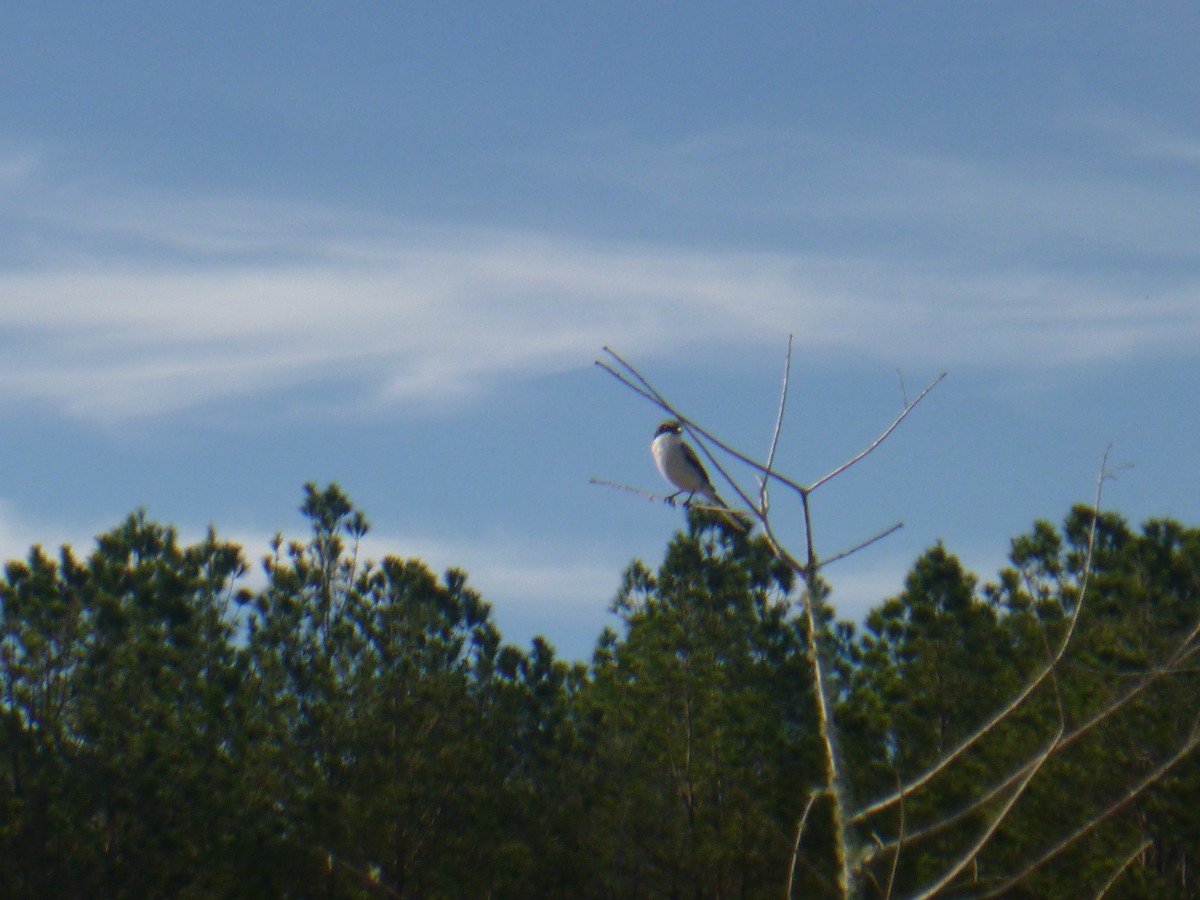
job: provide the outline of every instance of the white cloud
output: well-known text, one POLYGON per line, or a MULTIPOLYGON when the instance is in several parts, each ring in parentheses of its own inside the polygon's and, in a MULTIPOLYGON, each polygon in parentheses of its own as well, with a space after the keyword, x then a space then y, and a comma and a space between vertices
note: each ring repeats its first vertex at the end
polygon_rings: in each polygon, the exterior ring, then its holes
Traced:
POLYGON ((1190 134, 1180 129, 1176 123, 1168 123, 1141 115, 1134 115, 1112 111, 1085 118, 1084 124, 1106 140, 1114 141, 1133 157, 1152 162, 1162 162, 1200 170, 1200 135, 1190 134))
MULTIPOLYGON (((493 606, 494 616, 506 641, 525 645, 535 635, 547 636, 567 658, 588 658, 603 627, 609 623, 608 607, 618 587, 622 568, 629 562, 617 545, 605 550, 592 543, 585 548, 566 543, 517 537, 498 533, 451 540, 419 535, 370 533, 363 541, 359 559, 377 561, 388 555, 421 560, 438 576, 451 567, 466 571, 469 585, 493 606)), ((9 560, 25 560, 31 547, 39 544, 51 558, 57 559, 61 545, 71 546, 77 557, 85 557, 95 549, 95 537, 120 524, 116 520, 89 527, 77 523, 49 522, 25 518, 12 503, 0 499, 0 565, 9 560)), ((218 528, 218 538, 241 546, 249 570, 239 583, 254 590, 265 584, 260 560, 270 553, 270 534, 244 527, 218 528)), ((203 541, 205 529, 180 525, 179 541, 185 545, 203 541)), ((285 539, 305 539, 305 534, 285 534, 285 539)))
POLYGON ((25 185, 37 171, 40 166, 38 157, 32 153, 26 152, 20 152, 8 153, 0 152, 0 190, 10 190, 25 185))
MULTIPOLYGON (((387 534, 371 531, 359 547, 359 559, 379 561, 386 556, 420 560, 438 576, 454 567, 467 573, 468 583, 493 608, 493 618, 507 642, 525 646, 536 634, 548 638, 562 656, 573 659, 588 659, 604 626, 614 624, 607 610, 619 585, 621 572, 629 560, 619 546, 598 549, 593 542, 584 548, 567 542, 523 537, 498 532, 459 539, 448 539, 415 534, 387 534)), ((270 537, 246 528, 218 534, 242 546, 250 568, 243 583, 253 588, 264 584, 260 562, 269 552, 270 537)), ((285 540, 304 539, 304 535, 287 533, 285 540)), ((201 539, 200 532, 183 538, 189 542, 201 539)))
POLYGON ((867 247, 868 259, 936 260, 985 268, 1002 259, 1032 261, 1053 253, 1064 268, 1086 253, 1105 262, 1115 256, 1196 257, 1200 211, 1179 180, 1179 164, 1192 165, 1200 158, 1200 142, 1193 136, 1154 127, 1127 117, 1078 116, 1059 123, 1052 134, 1033 135, 1021 145, 972 146, 970 136, 959 146, 914 135, 903 145, 871 136, 750 127, 732 128, 688 135, 673 141, 640 142, 604 134, 582 144, 569 160, 539 159, 568 177, 600 181, 615 194, 654 198, 655 205, 695 219, 730 221, 784 241, 798 229, 814 246, 867 247))
MULTIPOLYGON (((1151 278, 1137 292, 1106 277, 1056 269, 961 268, 938 260, 882 256, 701 251, 666 245, 604 242, 517 231, 413 226, 282 204, 171 201, 137 196, 116 201, 96 199, 26 209, 22 214, 43 235, 29 263, 0 272, 0 388, 7 402, 45 402, 65 415, 106 422, 158 415, 208 403, 336 380, 353 382, 358 402, 438 406, 448 399, 477 396, 501 379, 586 366, 605 343, 641 359, 719 345, 753 347, 795 332, 800 352, 832 349, 903 364, 913 361, 1022 368, 1171 352, 1191 352, 1200 336, 1200 287, 1194 279, 1170 283, 1151 278)), ((951 194, 968 194, 972 184, 960 182, 951 194)), ((967 217, 977 200, 950 215, 967 217)))
MULTIPOLYGON (((69 525, 24 517, 15 505, 8 501, 0 499, 0 564, 12 560, 25 560, 32 546, 39 545, 49 557, 57 559, 61 547, 65 545, 71 547, 77 556, 84 556, 95 547, 94 537, 101 530, 94 530, 75 524, 69 525)), ((106 529, 114 523, 109 523, 102 528, 106 529)))
POLYGON ((605 609, 616 591, 622 567, 628 559, 617 561, 618 549, 609 553, 613 564, 600 563, 594 545, 585 553, 581 547, 496 533, 470 538, 448 540, 418 535, 385 535, 372 532, 364 540, 359 556, 378 560, 386 555, 420 559, 438 574, 454 566, 467 572, 470 584, 487 600, 495 600, 528 613, 536 613, 552 607, 578 613, 605 609))

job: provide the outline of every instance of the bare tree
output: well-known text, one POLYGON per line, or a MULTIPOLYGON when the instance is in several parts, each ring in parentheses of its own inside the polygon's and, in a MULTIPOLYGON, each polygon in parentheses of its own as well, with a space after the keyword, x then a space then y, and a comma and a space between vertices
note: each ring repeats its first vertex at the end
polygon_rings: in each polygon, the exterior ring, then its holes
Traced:
MULTIPOLYGON (((1159 662, 1129 676, 1125 687, 1085 720, 1071 723, 1064 711, 1059 682, 1068 653, 1077 637, 1091 582, 1103 485, 1112 476, 1106 451, 1098 475, 1086 550, 1066 624, 1054 642, 1042 631, 1045 661, 1005 705, 919 774, 898 781, 894 791, 861 805, 851 796, 839 744, 831 685, 831 617, 822 571, 833 562, 857 552, 903 527, 897 522, 856 545, 821 558, 816 547, 810 496, 877 450, 945 377, 943 372, 910 401, 905 393, 899 414, 865 449, 808 484, 778 471, 777 454, 787 406, 792 347, 789 339, 777 411, 764 462, 734 447, 676 407, 634 366, 608 347, 595 363, 636 393, 680 421, 706 461, 740 500, 738 512, 759 524, 774 553, 797 573, 803 584, 798 603, 806 637, 824 764, 821 784, 798 798, 799 816, 784 896, 792 897, 794 872, 803 857, 806 828, 818 810, 827 810, 834 837, 834 871, 827 874, 839 897, 858 897, 871 888, 881 897, 893 898, 900 856, 937 835, 960 834, 958 854, 910 895, 915 898, 950 896, 998 897, 1026 885, 1032 875, 1135 800, 1194 752, 1200 742, 1200 720, 1193 709, 1190 729, 1174 749, 1113 795, 1112 802, 1064 830, 1053 843, 1034 853, 1002 877, 975 878, 981 852, 995 841, 1016 807, 1054 758, 1099 728, 1165 678, 1186 671, 1200 651, 1200 621, 1159 662), (976 788, 972 797, 953 813, 933 822, 912 822, 906 810, 984 741, 1037 697, 1052 696, 1057 723, 1023 759, 976 788), (778 536, 771 501, 773 487, 796 494, 803 519, 804 545, 799 554, 788 549, 778 536), (756 487, 750 488, 733 476, 734 462, 753 471, 756 487)), ((1099 893, 1104 895, 1147 846, 1143 840, 1110 874, 1099 893)), ((596 482, 656 499, 667 499, 630 487, 592 479, 596 482)))

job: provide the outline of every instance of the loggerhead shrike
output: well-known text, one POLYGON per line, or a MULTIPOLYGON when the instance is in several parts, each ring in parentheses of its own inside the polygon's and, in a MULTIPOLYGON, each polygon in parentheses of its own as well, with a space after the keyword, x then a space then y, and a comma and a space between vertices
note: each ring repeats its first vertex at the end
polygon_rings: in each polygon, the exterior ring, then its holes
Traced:
MULTIPOLYGON (((679 489, 667 499, 672 502, 681 493, 688 493, 688 503, 697 492, 708 499, 714 505, 728 510, 727 505, 716 492, 703 465, 694 450, 681 439, 682 427, 678 420, 667 420, 658 426, 651 447, 656 465, 663 478, 679 489)), ((732 514, 724 517, 741 530, 747 530, 746 524, 732 514)))

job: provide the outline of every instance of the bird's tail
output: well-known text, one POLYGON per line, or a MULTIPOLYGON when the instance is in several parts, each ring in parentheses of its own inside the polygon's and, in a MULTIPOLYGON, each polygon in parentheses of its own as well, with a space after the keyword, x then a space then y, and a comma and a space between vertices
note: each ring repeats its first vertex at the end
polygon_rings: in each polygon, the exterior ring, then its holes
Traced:
POLYGON ((737 530, 743 532, 749 532, 753 524, 749 517, 732 511, 728 504, 713 490, 706 495, 712 504, 721 508, 718 514, 737 530))

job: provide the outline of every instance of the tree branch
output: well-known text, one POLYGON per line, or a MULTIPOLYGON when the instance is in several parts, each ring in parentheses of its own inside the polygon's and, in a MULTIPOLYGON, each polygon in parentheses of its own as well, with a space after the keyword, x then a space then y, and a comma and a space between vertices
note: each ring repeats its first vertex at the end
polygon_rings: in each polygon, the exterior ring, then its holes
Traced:
POLYGON ((942 876, 930 886, 914 896, 913 900, 927 900, 937 894, 952 881, 974 860, 991 839, 1052 753, 1054 747, 1062 736, 1063 730, 1061 724, 1054 738, 1039 756, 1026 776, 1022 779, 993 820, 984 830, 974 844, 955 861, 942 876))
POLYGON ((811 484, 807 490, 811 492, 839 475, 866 457, 881 445, 896 429, 912 411, 933 389, 939 383, 947 377, 947 373, 943 372, 924 388, 921 392, 910 404, 906 404, 900 414, 871 445, 849 460, 843 463, 827 474, 811 484))
POLYGON ((896 522, 890 527, 870 538, 848 549, 820 561, 818 568, 823 569, 830 564, 850 556, 884 539, 904 527, 903 522, 896 522))
POLYGON ((1165 776, 1171 769, 1189 756, 1200 744, 1200 736, 1194 726, 1192 734, 1179 750, 1157 767, 1100 814, 1046 851, 1043 855, 989 893, 984 895, 985 899, 1003 896, 1043 865, 1068 848, 1075 842, 1093 830, 1139 796, 1142 792, 1165 776))
POLYGON ((1115 870, 1096 895, 1095 900, 1101 900, 1121 875, 1142 853, 1153 845, 1153 840, 1146 839, 1133 850, 1115 870))
POLYGON ((791 862, 785 887, 785 898, 791 900, 793 893, 793 886, 795 871, 799 861, 799 855, 802 838, 808 819, 815 802, 820 795, 821 791, 811 791, 801 816, 798 822, 791 858, 791 862))
MULTIPOLYGON (((923 773, 904 785, 904 792, 911 794, 934 779, 1021 706, 1044 681, 1053 674, 1055 667, 1065 654, 1074 634, 1084 603, 1089 585, 1100 513, 1103 484, 1109 475, 1106 465, 1110 447, 1106 448, 1096 486, 1094 513, 1089 532, 1079 596, 1056 654, 1048 665, 1013 699, 991 718, 923 773)), ((870 816, 897 803, 901 792, 894 792, 867 805, 852 816, 851 821, 857 825, 870 816)))

